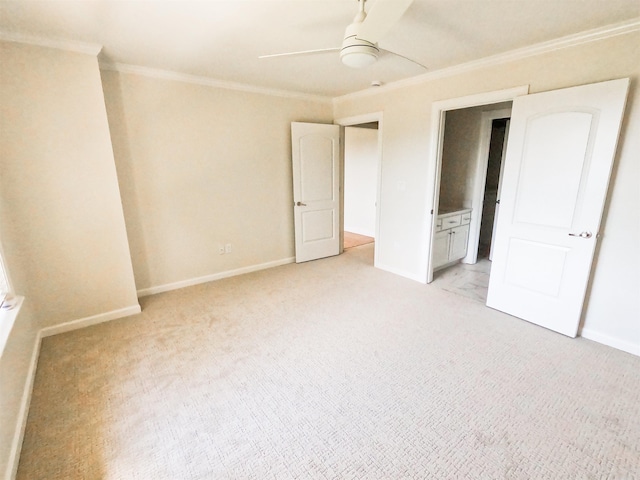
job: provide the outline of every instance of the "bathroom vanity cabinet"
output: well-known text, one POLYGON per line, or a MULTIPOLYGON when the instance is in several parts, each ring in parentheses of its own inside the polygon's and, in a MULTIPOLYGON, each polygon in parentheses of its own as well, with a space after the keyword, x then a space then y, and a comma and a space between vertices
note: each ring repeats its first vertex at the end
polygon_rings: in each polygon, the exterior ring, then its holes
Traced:
POLYGON ((433 268, 436 269, 456 261, 466 256, 469 236, 469 225, 471 218, 471 209, 459 209, 455 210, 445 210, 438 214, 436 222, 436 232, 434 236, 433 256, 432 258, 433 268))

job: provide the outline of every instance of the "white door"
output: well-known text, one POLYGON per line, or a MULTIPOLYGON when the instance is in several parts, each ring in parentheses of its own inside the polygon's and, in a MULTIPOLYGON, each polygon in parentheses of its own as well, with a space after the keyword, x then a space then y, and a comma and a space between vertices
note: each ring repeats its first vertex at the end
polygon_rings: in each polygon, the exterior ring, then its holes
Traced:
POLYGON ((340 127, 336 125, 303 123, 293 122, 292 127, 293 196, 294 202, 295 243, 296 262, 298 263, 339 254, 340 247, 339 219, 339 177, 340 155, 340 127))
POLYGON ((618 80, 519 97, 514 100, 501 196, 500 212, 487 302, 489 306, 572 337, 576 336, 591 268, 629 83, 628 79, 618 80))

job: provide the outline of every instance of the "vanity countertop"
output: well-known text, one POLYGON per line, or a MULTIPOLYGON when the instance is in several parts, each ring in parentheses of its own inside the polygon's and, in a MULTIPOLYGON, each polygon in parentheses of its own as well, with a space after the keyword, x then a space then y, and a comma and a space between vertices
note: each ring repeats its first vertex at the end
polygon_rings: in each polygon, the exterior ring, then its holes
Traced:
POLYGON ((457 207, 441 207, 443 206, 439 207, 437 215, 442 216, 440 215, 457 214, 466 213, 471 211, 472 209, 471 208, 457 207))

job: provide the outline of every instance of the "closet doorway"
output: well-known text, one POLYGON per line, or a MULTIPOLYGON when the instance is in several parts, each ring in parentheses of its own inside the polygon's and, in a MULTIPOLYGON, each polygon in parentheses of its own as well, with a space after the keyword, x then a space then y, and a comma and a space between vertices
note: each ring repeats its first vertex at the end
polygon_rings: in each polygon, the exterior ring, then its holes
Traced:
POLYGON ((477 220, 474 224, 475 229, 471 231, 466 257, 461 262, 474 265, 479 259, 487 259, 492 260, 492 254, 500 202, 500 190, 508 137, 511 111, 510 102, 508 102, 506 108, 492 109, 482 112, 480 122, 480 135, 474 181, 472 207, 476 212, 475 216, 477 220))
POLYGON ((500 200, 500 189, 502 182, 502 176, 506 150, 506 143, 508 139, 508 134, 510 118, 500 118, 492 121, 492 125, 490 137, 490 146, 489 153, 487 157, 488 161, 484 193, 483 210, 481 219, 480 232, 478 242, 478 256, 492 260, 493 250, 500 200))

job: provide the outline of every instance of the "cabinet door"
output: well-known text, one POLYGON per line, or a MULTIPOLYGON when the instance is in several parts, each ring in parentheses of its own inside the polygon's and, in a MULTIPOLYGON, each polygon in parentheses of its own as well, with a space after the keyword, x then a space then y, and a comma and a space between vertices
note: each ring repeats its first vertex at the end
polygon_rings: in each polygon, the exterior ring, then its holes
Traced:
POLYGON ((466 256, 469 232, 469 225, 467 224, 451 229, 452 234, 451 237, 451 245, 449 255, 449 261, 457 260, 466 256))
POLYGON ((449 261, 450 234, 451 230, 446 230, 444 231, 438 232, 434 235, 433 254, 432 261, 434 269, 445 264, 449 261))

